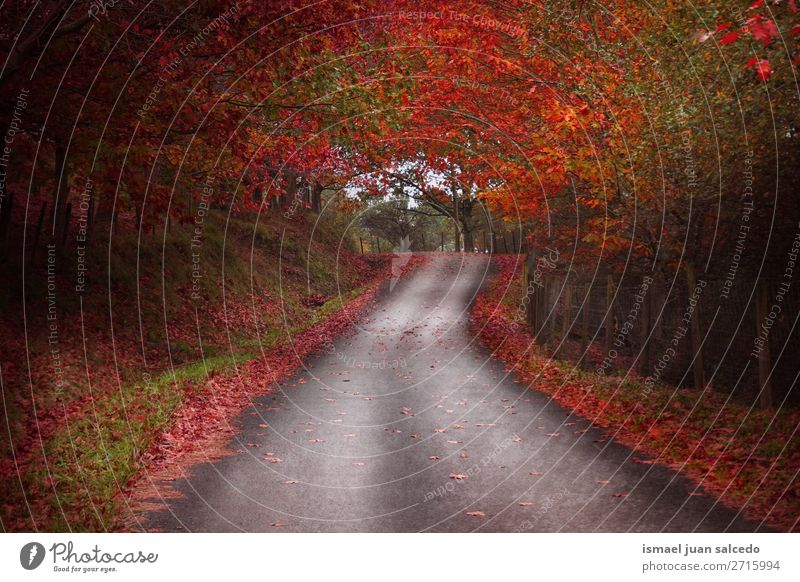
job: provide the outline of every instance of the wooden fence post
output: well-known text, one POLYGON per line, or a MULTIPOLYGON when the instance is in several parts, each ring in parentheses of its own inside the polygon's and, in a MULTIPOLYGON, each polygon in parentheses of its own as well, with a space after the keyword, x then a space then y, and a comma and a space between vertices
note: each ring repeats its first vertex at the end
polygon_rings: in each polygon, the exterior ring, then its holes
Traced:
POLYGON ((537 331, 537 323, 536 318, 537 312, 536 307, 538 295, 535 289, 536 285, 536 261, 535 252, 532 251, 528 253, 525 265, 526 278, 525 279, 525 293, 527 298, 526 313, 526 321, 532 327, 535 336, 537 331))
POLYGON ((591 295, 591 282, 585 284, 584 289, 584 293, 582 313, 581 338, 581 354, 579 364, 583 367, 588 367, 589 362, 588 351, 590 344, 589 340, 590 330, 590 317, 591 295))
POLYGON ((572 318, 572 284, 570 280, 570 274, 566 273, 564 281, 562 303, 563 303, 561 327, 561 333, 560 346, 556 357, 562 357, 566 352, 566 343, 572 318))
POLYGON ((650 375, 650 347, 652 342, 649 340, 649 336, 651 327, 650 300, 650 296, 651 290, 649 285, 646 294, 648 295, 642 298, 640 330, 640 358, 641 356, 640 368, 641 374, 646 377, 650 375))
MULTIPOLYGON (((759 403, 760 408, 765 409, 771 408, 773 404, 773 393, 772 384, 770 376, 771 360, 769 336, 765 334, 763 345, 758 353, 759 403)), ((768 294, 768 287, 766 283, 763 279, 759 279, 757 284, 756 297, 756 337, 758 338, 761 333, 761 327, 769 315, 768 294)))
MULTIPOLYGON (((690 328, 692 356, 694 362, 693 367, 693 381, 695 389, 703 389, 705 386, 705 378, 700 325, 700 308, 699 297, 691 317, 690 328)), ((694 265, 690 262, 686 264, 686 272, 688 292, 690 301, 694 294, 697 283, 694 265)))
POLYGON ((547 309, 549 318, 548 333, 548 340, 554 336, 556 328, 556 304, 558 297, 557 292, 561 286, 560 281, 554 285, 552 280, 548 288, 548 294, 546 300, 546 304, 545 308, 547 309))
POLYGON ((606 309, 605 320, 604 357, 607 357, 611 349, 614 327, 614 283, 612 274, 608 274, 606 280, 606 299, 605 303, 606 309))

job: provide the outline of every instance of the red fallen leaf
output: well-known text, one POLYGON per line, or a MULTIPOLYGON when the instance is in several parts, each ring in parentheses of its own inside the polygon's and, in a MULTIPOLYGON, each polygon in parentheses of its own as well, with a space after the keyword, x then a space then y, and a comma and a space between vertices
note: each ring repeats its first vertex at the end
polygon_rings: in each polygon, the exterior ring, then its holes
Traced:
POLYGON ((760 81, 768 81, 772 73, 770 62, 766 59, 762 59, 756 64, 755 69, 756 75, 760 81))
POLYGON ((758 78, 763 81, 766 81, 772 73, 772 68, 767 59, 758 59, 753 57, 743 65, 747 69, 754 69, 758 78))
POLYGON ((433 430, 435 431, 433 432, 438 433, 446 433, 447 431, 447 429, 445 428, 438 428, 433 430))
POLYGON ((463 429, 464 427, 465 426, 460 424, 456 424, 452 426, 454 427, 452 428, 457 429, 463 429))
POLYGON ((733 43, 737 41, 742 35, 742 31, 732 31, 727 33, 721 37, 719 41, 718 41, 720 45, 728 45, 733 43))
POLYGON ((269 428, 269 425, 266 423, 260 423, 258 426, 261 428, 269 428))
POLYGON ((762 43, 764 47, 768 47, 771 43, 779 34, 779 30, 773 21, 769 19, 760 19, 758 20, 754 20, 749 24, 748 29, 753 36, 762 43))
POLYGON ((605 480, 597 480, 597 484, 604 485, 608 484, 611 481, 605 480))
POLYGON ((296 484, 299 482, 295 480, 286 480, 281 482, 284 484, 296 484))
POLYGON ((401 414, 406 415, 414 416, 414 415, 408 407, 402 407, 400 410, 401 414))
POLYGON ((534 471, 533 471, 529 473, 529 475, 534 476, 542 476, 543 474, 542 472, 534 471))
POLYGON ((466 452, 462 452, 459 454, 459 458, 463 459, 467 459, 468 457, 467 453, 466 452))
POLYGON ((629 494, 620 492, 618 493, 614 493, 612 496, 616 498, 625 498, 629 494))
POLYGON ((415 433, 409 436, 411 437, 409 438, 413 439, 417 439, 421 436, 420 435, 419 433, 415 433))
POLYGON ((526 507, 534 505, 534 503, 532 502, 519 502, 519 506, 526 507))
POLYGON ((471 512, 466 512, 467 517, 468 516, 477 517, 485 517, 485 513, 481 511, 473 511, 471 512))
POLYGON ((281 527, 285 527, 285 524, 280 524, 282 523, 274 522, 276 523, 271 523, 271 527, 279 528, 281 527))
POLYGON ((440 456, 432 455, 434 456, 429 456, 429 460, 440 460, 440 456))
POLYGON ((467 476, 463 474, 453 473, 452 473, 448 476, 452 479, 457 480, 463 480, 467 478, 467 476))

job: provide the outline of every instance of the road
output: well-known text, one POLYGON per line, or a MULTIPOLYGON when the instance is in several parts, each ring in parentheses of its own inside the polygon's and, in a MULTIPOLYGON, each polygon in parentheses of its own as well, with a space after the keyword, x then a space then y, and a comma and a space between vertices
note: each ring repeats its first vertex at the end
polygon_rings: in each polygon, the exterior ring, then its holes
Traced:
POLYGON ((181 495, 166 500, 164 508, 145 515, 144 525, 149 529, 171 531, 417 532, 512 531, 754 531, 759 524, 742 519, 707 495, 690 494, 696 489, 685 477, 605 438, 602 432, 505 373, 502 363, 492 358, 469 330, 469 305, 487 277, 489 264, 483 256, 433 255, 429 263, 384 292, 377 307, 325 352, 314 357, 276 392, 258 398, 239 418, 241 433, 229 446, 238 453, 195 467, 189 477, 169 484, 181 495))

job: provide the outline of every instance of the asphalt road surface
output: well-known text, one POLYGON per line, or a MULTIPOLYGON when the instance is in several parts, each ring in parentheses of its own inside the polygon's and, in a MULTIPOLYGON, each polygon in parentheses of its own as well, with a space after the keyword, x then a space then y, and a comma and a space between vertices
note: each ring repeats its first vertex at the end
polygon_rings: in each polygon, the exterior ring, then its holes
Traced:
POLYGON ((169 484, 182 494, 166 501, 164 509, 146 514, 143 525, 151 529, 171 531, 367 531, 372 532, 561 531, 755 531, 759 524, 742 519, 707 495, 694 493, 695 487, 677 472, 659 465, 636 462, 647 458, 607 439, 600 430, 507 375, 469 330, 469 306, 488 275, 489 263, 483 256, 434 255, 429 263, 384 293, 378 307, 354 326, 354 331, 339 338, 332 349, 308 360, 305 367, 273 393, 255 400, 239 419, 241 433, 229 446, 240 453, 195 467, 190 477, 169 484))

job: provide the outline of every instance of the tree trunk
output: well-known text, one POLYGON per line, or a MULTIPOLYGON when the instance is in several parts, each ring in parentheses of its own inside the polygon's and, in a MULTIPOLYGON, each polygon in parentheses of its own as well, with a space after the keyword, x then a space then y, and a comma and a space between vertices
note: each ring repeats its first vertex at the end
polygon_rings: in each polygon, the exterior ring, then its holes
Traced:
POLYGON ((56 146, 55 157, 55 178, 54 201, 53 224, 52 228, 54 233, 59 219, 62 215, 67 203, 69 178, 68 168, 66 156, 66 151, 62 144, 58 143, 56 146))
POLYGON ((474 252, 474 238, 471 224, 472 204, 467 202, 462 205, 460 221, 462 226, 464 241, 464 250, 467 252, 474 252))
POLYGON ((311 211, 315 213, 321 213, 321 199, 323 190, 322 186, 318 184, 314 184, 311 194, 311 211))

